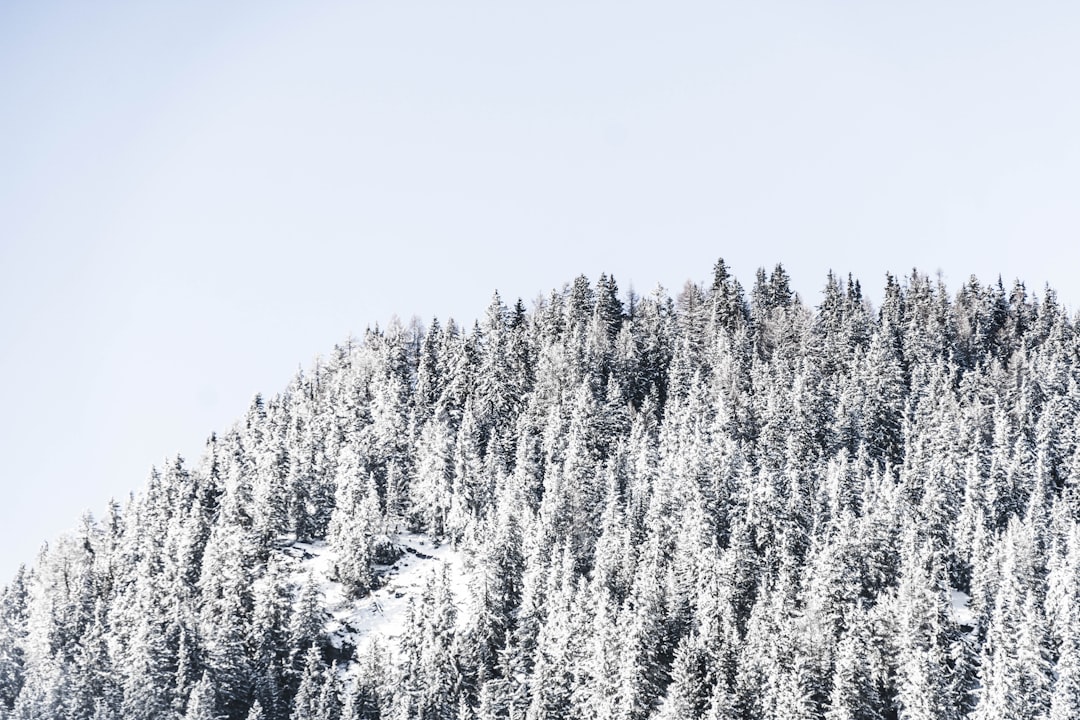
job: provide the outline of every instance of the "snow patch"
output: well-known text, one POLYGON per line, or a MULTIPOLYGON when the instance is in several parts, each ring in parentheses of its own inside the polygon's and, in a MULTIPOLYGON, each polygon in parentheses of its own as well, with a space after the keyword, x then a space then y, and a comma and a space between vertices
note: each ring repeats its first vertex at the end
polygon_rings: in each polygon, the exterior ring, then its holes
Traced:
POLYGON ((975 616, 970 608, 971 597, 967 594, 954 588, 949 588, 950 596, 950 608, 951 614, 954 620, 958 625, 972 627, 976 624, 975 616))
POLYGON ((337 554, 323 541, 295 542, 282 550, 291 561, 290 580, 299 596, 309 577, 313 577, 329 619, 324 627, 332 645, 339 650, 350 646, 360 653, 377 637, 389 651, 392 657, 397 659, 410 601, 418 602, 428 581, 446 567, 460 623, 468 606, 470 569, 465 554, 448 544, 438 542, 423 533, 406 533, 392 534, 391 539, 403 554, 393 565, 374 565, 377 588, 363 598, 351 599, 342 583, 329 579, 337 554))

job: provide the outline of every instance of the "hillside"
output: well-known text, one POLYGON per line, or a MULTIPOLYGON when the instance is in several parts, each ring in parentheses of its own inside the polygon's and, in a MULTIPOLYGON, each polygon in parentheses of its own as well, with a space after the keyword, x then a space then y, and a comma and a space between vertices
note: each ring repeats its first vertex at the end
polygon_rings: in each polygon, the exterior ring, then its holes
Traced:
POLYGON ((210 437, 197 463, 172 457, 128 500, 49 546, 0 593, 0 718, 98 720, 618 719, 980 720, 1080 718, 1080 334, 1050 289, 1036 298, 1020 284, 970 282, 952 290, 920 273, 886 278, 881 307, 870 307, 857 281, 829 276, 813 308, 792 292, 785 270, 759 271, 748 293, 719 261, 706 284, 687 283, 677 294, 621 295, 613 277, 577 278, 528 309, 495 296, 474 328, 433 320, 429 327, 393 325, 339 345, 273 396, 257 397, 234 427, 210 437))

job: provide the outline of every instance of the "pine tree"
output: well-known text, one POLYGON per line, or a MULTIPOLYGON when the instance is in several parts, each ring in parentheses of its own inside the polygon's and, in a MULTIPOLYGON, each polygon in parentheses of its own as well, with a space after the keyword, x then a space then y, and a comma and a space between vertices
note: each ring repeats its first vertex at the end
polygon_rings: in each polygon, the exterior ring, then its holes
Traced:
POLYGON ((356 453, 350 448, 346 448, 339 460, 335 507, 330 522, 328 544, 336 555, 333 577, 346 586, 353 597, 362 597, 372 589, 374 578, 372 567, 375 558, 376 538, 382 532, 382 517, 374 474, 367 474, 356 453))
POLYGON ((208 675, 204 673, 201 679, 192 689, 184 716, 184 720, 217 720, 216 707, 216 695, 213 683, 208 675))
POLYGON ((310 648, 318 648, 321 644, 323 639, 324 611, 321 606, 320 591, 313 574, 309 574, 300 594, 299 603, 293 616, 289 635, 293 656, 293 667, 298 669, 301 656, 308 657, 310 648))
POLYGON ((21 690, 24 676, 24 658, 23 643, 27 630, 27 578, 28 572, 25 566, 20 566, 12 582, 0 591, 0 711, 10 711, 21 690))
POLYGON ((255 700, 250 709, 246 718, 246 720, 266 720, 266 716, 260 703, 259 700, 255 700))
MULTIPOLYGON (((255 600, 251 627, 246 642, 252 662, 252 676, 256 701, 262 711, 272 720, 279 715, 283 700, 283 694, 286 684, 285 668, 288 663, 291 649, 290 636, 292 594, 284 576, 284 569, 279 562, 271 560, 263 577, 255 586, 255 600)), ((306 634, 309 630, 298 633, 306 634)))
POLYGON ((342 689, 336 663, 333 663, 326 674, 319 692, 316 713, 311 720, 341 720, 342 706, 342 689))
POLYGON ((317 720, 319 711, 321 690, 324 684, 323 676, 325 668, 319 647, 312 645, 305 652, 299 684, 292 705, 291 720, 317 720))
POLYGON ((682 638, 675 652, 670 682, 662 709, 659 715, 666 720, 689 720, 703 716, 707 710, 710 692, 704 673, 703 657, 695 637, 687 635, 682 638))
POLYGON ((622 641, 620 650, 619 691, 616 717, 634 720, 645 718, 654 708, 667 681, 663 657, 670 650, 666 647, 662 624, 662 591, 655 579, 657 571, 655 550, 651 548, 651 554, 639 565, 639 572, 630 596, 621 613, 618 622, 622 641))
POLYGON ((883 720, 878 705, 875 701, 876 686, 868 671, 866 660, 868 653, 862 637, 850 634, 842 638, 837 651, 832 690, 830 695, 828 708, 825 713, 826 720, 883 720))
POLYGON ((897 601, 898 624, 897 695, 901 719, 926 720, 957 717, 959 705, 956 698, 952 696, 948 658, 950 631, 945 612, 945 589, 942 585, 943 570, 926 548, 917 546, 910 534, 905 541, 904 563, 897 601))
POLYGON ((438 418, 434 418, 423 426, 417 446, 416 477, 411 487, 411 503, 418 526, 440 537, 446 530, 452 496, 451 491, 452 466, 451 462, 452 436, 446 422, 438 418))
POLYGON ((391 704, 386 689, 388 667, 389 661, 377 639, 373 639, 359 658, 356 679, 351 691, 346 694, 341 714, 342 720, 381 720, 384 709, 391 704))

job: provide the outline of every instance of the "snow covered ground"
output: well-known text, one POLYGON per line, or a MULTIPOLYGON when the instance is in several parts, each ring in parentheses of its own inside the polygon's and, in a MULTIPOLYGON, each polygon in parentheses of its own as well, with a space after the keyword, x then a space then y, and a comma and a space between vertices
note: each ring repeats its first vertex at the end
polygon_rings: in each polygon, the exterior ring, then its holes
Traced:
POLYGON ((952 617, 957 624, 961 626, 973 627, 976 623, 973 613, 970 608, 971 597, 963 592, 954 588, 950 588, 951 610, 952 617))
POLYGON ((311 574, 319 587, 324 607, 330 616, 325 628, 335 648, 351 646, 360 652, 377 636, 393 657, 397 657, 409 601, 418 601, 429 579, 446 566, 459 613, 466 610, 470 572, 465 554, 446 544, 438 544, 422 533, 398 533, 390 537, 403 553, 393 565, 375 567, 379 587, 368 595, 354 600, 349 598, 343 585, 328 578, 335 558, 323 540, 310 543, 296 542, 283 550, 292 563, 290 579, 299 594, 311 574))

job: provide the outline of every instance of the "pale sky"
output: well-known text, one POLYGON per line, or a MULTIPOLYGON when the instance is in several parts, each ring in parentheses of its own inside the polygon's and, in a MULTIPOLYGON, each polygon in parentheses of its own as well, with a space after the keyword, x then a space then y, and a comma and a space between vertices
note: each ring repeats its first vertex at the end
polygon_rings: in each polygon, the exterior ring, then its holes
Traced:
POLYGON ((1038 294, 1048 281, 1071 309, 1080 301, 1080 70, 1080 11, 1075 3, 1017 2, 504 2, 64 2, 7 0, 0 7, 0 409, 0 585, 47 540, 143 484, 150 466, 179 451, 194 464, 205 437, 241 416, 254 393, 281 391, 295 370, 346 337, 393 316, 468 320, 482 313, 493 291, 529 301, 579 274, 613 273, 623 289, 679 288, 687 279, 704 281, 721 255, 748 287, 757 267, 784 262, 807 303, 817 304, 827 269, 854 273, 876 298, 886 272, 941 271, 953 289, 973 272, 985 282, 1020 277, 1038 294))

